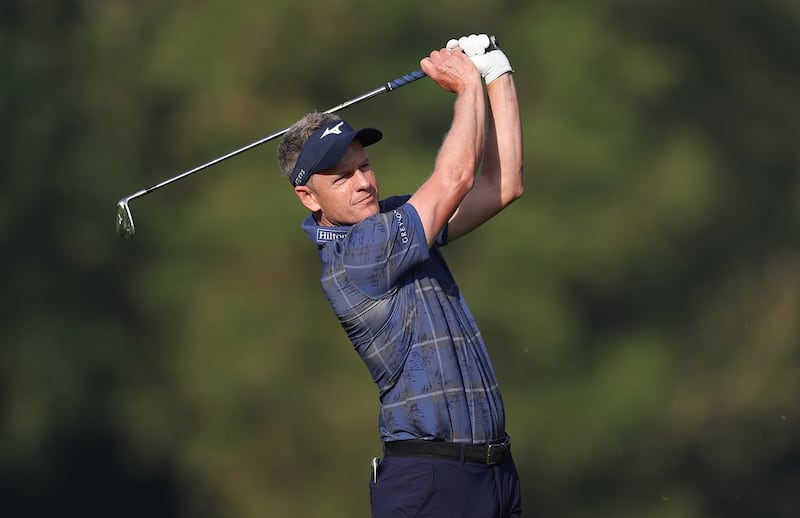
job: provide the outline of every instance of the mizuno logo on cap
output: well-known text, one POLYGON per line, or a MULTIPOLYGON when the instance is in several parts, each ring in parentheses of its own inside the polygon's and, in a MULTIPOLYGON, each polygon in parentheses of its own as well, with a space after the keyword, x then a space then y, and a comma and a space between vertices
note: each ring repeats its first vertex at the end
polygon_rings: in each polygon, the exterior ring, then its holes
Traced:
POLYGON ((342 132, 341 127, 344 123, 344 121, 340 121, 339 123, 331 128, 326 128, 322 135, 321 135, 320 139, 322 139, 331 134, 341 134, 342 132))

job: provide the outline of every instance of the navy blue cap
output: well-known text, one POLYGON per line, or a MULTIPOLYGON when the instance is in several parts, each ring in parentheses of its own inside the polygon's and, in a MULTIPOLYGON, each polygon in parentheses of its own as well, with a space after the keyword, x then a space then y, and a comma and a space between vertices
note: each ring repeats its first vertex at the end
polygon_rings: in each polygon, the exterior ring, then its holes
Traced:
POLYGON ((365 147, 378 142, 382 137, 382 132, 373 128, 363 128, 355 131, 345 120, 335 120, 321 127, 311 134, 302 149, 289 180, 295 186, 305 185, 310 177, 314 173, 326 170, 336 165, 344 156, 353 140, 357 138, 365 147))

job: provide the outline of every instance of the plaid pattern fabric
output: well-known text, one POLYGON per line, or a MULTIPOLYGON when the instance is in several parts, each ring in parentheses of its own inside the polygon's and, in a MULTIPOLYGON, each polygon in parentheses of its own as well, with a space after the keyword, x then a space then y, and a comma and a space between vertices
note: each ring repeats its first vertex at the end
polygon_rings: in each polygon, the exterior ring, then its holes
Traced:
POLYGON ((405 195, 381 201, 381 213, 350 227, 317 227, 311 215, 304 221, 303 228, 318 246, 322 262, 321 284, 337 317, 372 376, 379 390, 381 404, 379 427, 382 440, 431 439, 480 444, 500 439, 505 435, 504 409, 497 381, 479 330, 439 250, 446 240, 442 237, 429 251, 418 214, 405 195))

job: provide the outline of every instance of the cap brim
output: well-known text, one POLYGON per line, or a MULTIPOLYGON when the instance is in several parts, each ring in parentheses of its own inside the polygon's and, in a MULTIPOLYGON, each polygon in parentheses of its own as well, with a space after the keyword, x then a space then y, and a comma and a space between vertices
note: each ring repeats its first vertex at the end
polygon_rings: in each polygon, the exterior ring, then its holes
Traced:
POLYGON ((377 129, 373 128, 361 128, 356 133, 356 137, 365 147, 376 143, 381 140, 383 135, 381 131, 377 129))

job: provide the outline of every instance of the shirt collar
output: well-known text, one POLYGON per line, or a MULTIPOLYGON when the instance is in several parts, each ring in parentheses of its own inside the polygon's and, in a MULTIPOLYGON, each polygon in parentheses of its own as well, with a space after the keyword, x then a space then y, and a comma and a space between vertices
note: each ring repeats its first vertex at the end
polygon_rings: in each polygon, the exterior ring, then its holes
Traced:
POLYGON ((319 226, 312 215, 308 215, 301 224, 301 228, 305 231, 309 238, 316 244, 320 246, 324 245, 332 241, 334 241, 345 238, 352 226, 319 226))

